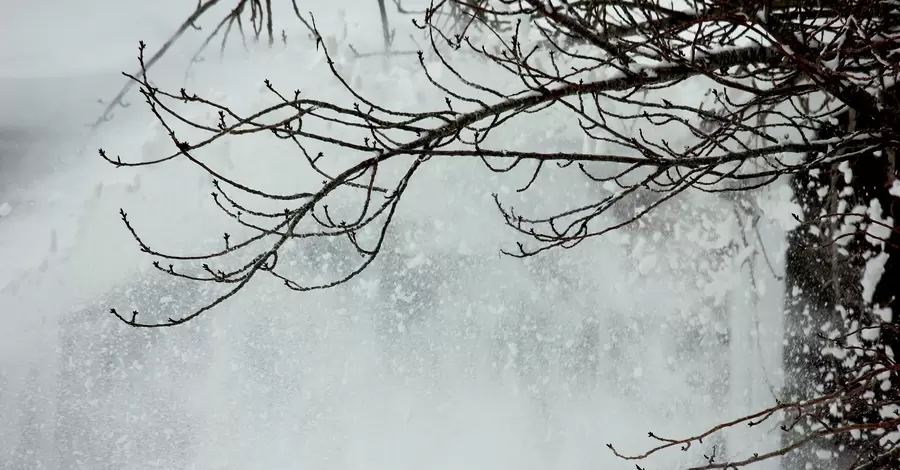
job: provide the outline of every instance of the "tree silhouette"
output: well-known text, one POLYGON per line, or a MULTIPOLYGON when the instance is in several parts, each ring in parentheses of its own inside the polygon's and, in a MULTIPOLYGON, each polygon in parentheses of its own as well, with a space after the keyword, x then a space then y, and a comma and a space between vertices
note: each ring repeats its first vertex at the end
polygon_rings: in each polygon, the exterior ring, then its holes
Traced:
MULTIPOLYGON (((427 39, 427 48, 416 55, 431 84, 445 95, 445 106, 417 111, 394 109, 363 95, 333 62, 334 45, 326 42, 313 19, 308 23, 317 47, 325 51, 334 80, 343 87, 353 104, 323 100, 264 81, 273 104, 250 113, 236 111, 227 104, 186 90, 170 91, 153 86, 141 43, 138 73, 128 75, 173 143, 171 155, 135 163, 100 150, 101 157, 119 167, 158 165, 177 159, 191 162, 213 177, 213 200, 235 223, 235 234, 224 234, 219 249, 197 254, 169 253, 141 236, 139 226, 123 209, 120 216, 142 251, 154 257, 157 270, 188 281, 219 284, 227 288, 218 298, 180 316, 155 320, 152 314, 112 311, 123 323, 140 328, 172 327, 188 322, 237 295, 252 279, 268 277, 297 292, 331 288, 362 274, 382 252, 400 200, 420 169, 439 159, 478 159, 493 173, 527 171, 527 182, 517 192, 526 193, 549 172, 576 172, 603 190, 593 202, 551 214, 535 214, 493 195, 498 213, 517 241, 502 252, 523 259, 554 248, 568 249, 634 223, 688 191, 735 193, 762 187, 789 176, 803 208, 801 226, 792 234, 788 271, 788 332, 795 336, 785 362, 792 378, 777 406, 715 427, 693 437, 673 440, 650 434, 660 445, 640 455, 615 454, 634 461, 669 448, 686 448, 726 428, 784 418, 783 447, 722 463, 715 454, 695 468, 735 468, 805 448, 814 453, 830 440, 844 455, 848 468, 894 468, 898 452, 894 446, 900 402, 893 386, 897 368, 890 345, 896 342, 892 315, 876 313, 892 309, 897 287, 885 280, 870 290, 859 286, 868 266, 878 258, 884 272, 895 273, 897 228, 893 215, 900 107, 892 88, 900 72, 900 4, 886 0, 693 1, 683 8, 657 1, 445 0, 432 4, 412 20, 427 39), (220 142, 259 135, 293 144, 323 184, 282 194, 227 177, 202 152, 220 142), (360 261, 322 282, 309 281, 290 262, 292 245, 321 239, 344 242, 360 261), (520 147, 502 135, 533 114, 581 129, 586 143, 580 152, 520 147), (461 53, 479 58, 490 73, 506 79, 496 86, 453 65, 461 53), (707 88, 705 96, 685 93, 687 83, 707 88), (186 109, 209 111, 218 119, 207 122, 186 109), (351 210, 334 202, 339 194, 356 201, 351 210), (426 63, 443 66, 440 78, 426 63)), ((272 36, 270 3, 240 1, 249 6, 255 34, 272 36)), ((219 26, 239 25, 243 10, 235 9, 219 26)))

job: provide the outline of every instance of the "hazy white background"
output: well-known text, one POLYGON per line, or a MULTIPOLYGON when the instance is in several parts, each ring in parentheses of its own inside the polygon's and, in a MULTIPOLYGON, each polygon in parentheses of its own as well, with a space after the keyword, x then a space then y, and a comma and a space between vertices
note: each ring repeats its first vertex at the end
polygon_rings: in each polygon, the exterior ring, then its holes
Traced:
MULTIPOLYGON (((257 283, 236 300, 183 328, 150 332, 127 329, 112 320, 108 308, 183 311, 210 294, 153 272, 117 219, 122 206, 155 245, 191 251, 229 228, 209 199, 209 178, 183 163, 134 170, 110 168, 95 154, 98 146, 132 161, 167 153, 168 142, 138 100, 94 134, 85 130, 124 81, 118 71, 133 70, 138 39, 156 48, 191 11, 194 2, 6 0, 0 22, 0 201, 12 210, 0 220, 0 462, 4 468, 120 468, 525 469, 633 468, 633 463, 616 460, 604 445, 611 441, 623 452, 638 453, 653 445, 647 431, 674 438, 773 401, 770 387, 778 387, 781 288, 755 254, 755 287, 745 266, 714 253, 740 234, 729 202, 694 194, 669 207, 657 226, 650 224, 524 262, 497 256, 511 240, 488 196, 523 184, 527 174, 498 179, 474 162, 435 162, 413 182, 384 257, 361 279, 331 291, 296 295, 272 283, 257 283), (679 221, 677 234, 661 229, 666 219, 679 221)), ((185 75, 186 60, 205 33, 191 32, 154 73, 160 82, 218 96, 243 109, 268 102, 260 86, 264 77, 318 99, 344 99, 298 22, 287 16, 277 26, 289 32, 288 47, 232 46, 221 63, 214 52, 185 75)), ((339 65, 374 101, 401 106, 442 105, 442 97, 429 87, 414 61, 347 60, 339 65)), ((264 140, 224 145, 216 149, 228 170, 269 188, 292 188, 317 181, 302 172, 290 147, 264 140)), ((349 24, 347 40, 363 51, 380 47, 375 1, 347 0, 313 4, 323 33, 337 35, 349 24)), ((562 205, 598 191, 571 173, 560 173, 521 199, 524 207, 562 205)), ((518 142, 555 149, 582 145, 579 134, 538 119, 509 135, 518 142)), ((315 271, 346 259, 347 247, 295 246, 297 256, 315 271)), ((778 433, 762 428, 728 441, 728 452, 738 456, 766 449, 778 433)), ((776 270, 780 269, 782 232, 775 220, 763 219, 760 229, 776 270)), ((677 468, 697 460, 701 450, 660 454, 651 468, 677 468)), ((772 188, 753 200, 776 215, 787 198, 782 188, 772 188)), ((470 60, 459 66, 474 73, 486 73, 470 60)))

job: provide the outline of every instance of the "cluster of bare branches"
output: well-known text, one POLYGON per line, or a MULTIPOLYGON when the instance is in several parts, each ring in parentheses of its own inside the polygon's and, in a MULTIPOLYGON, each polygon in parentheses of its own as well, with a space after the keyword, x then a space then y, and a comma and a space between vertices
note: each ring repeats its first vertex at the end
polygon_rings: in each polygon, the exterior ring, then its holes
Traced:
MULTIPOLYGON (((232 0, 234 4, 221 0, 199 0, 194 10, 158 50, 151 55, 144 64, 147 70, 152 67, 163 58, 185 33, 191 29, 201 31, 198 23, 216 11, 216 7, 228 7, 227 12, 220 17, 190 59, 191 64, 202 61, 202 56, 209 48, 215 40, 219 40, 219 57, 223 56, 232 31, 236 28, 245 49, 249 38, 257 42, 262 38, 264 33, 269 46, 274 45, 276 32, 274 26, 275 17, 272 0, 232 0), (245 30, 245 22, 249 26, 250 32, 245 30)), ((95 129, 112 119, 114 110, 120 106, 124 107, 128 106, 123 100, 136 82, 129 80, 109 102, 104 110, 91 127, 95 129)), ((393 32, 388 21, 385 0, 376 0, 378 5, 381 18, 384 44, 384 53, 391 54, 390 46, 393 40, 393 32)), ((293 14, 310 33, 310 37, 315 37, 314 19, 310 12, 308 20, 301 11, 297 0, 290 0, 293 14)), ((287 34, 283 28, 280 33, 282 42, 287 43, 287 34)), ((372 53, 364 54, 357 53, 356 56, 372 55, 372 53)))
MULTIPOLYGON (((236 25, 242 40, 246 44, 247 35, 244 29, 245 15, 252 30, 252 38, 258 41, 265 30, 269 45, 273 45, 275 36, 273 21, 272 0, 236 0, 234 5, 218 22, 213 31, 208 34, 200 47, 191 58, 192 62, 199 60, 200 56, 216 38, 221 38, 220 55, 224 52, 231 31, 236 25)), ((189 29, 201 30, 197 23, 217 7, 228 2, 221 0, 198 0, 196 8, 166 41, 141 67, 149 68, 159 61, 189 29)), ((107 105, 103 112, 92 125, 94 129, 112 118, 114 110, 119 106, 127 106, 123 100, 135 82, 130 80, 107 105)), ((312 27, 302 15, 297 4, 297 0, 291 0, 297 18, 312 31, 312 27)))
MULTIPOLYGON (((528 192, 547 171, 576 172, 605 191, 594 201, 550 215, 532 215, 493 196, 503 221, 514 232, 528 240, 503 253, 524 258, 556 247, 567 248, 631 224, 688 190, 732 192, 762 187, 784 176, 837 165, 854 159, 894 156, 900 143, 900 107, 884 93, 900 78, 900 4, 886 0, 767 0, 697 0, 683 3, 658 1, 440 0, 419 13, 414 22, 428 42, 417 58, 432 85, 445 95, 445 107, 410 112, 393 109, 358 92, 331 58, 334 53, 313 20, 308 23, 317 47, 325 50, 333 77, 356 102, 347 106, 284 90, 265 80, 273 105, 251 113, 239 113, 224 103, 187 91, 160 90, 148 77, 148 69, 158 55, 145 60, 142 42, 139 73, 128 75, 173 143, 171 154, 151 161, 130 162, 101 151, 100 155, 116 167, 158 165, 177 159, 190 161, 213 177, 214 201, 244 236, 225 234, 219 250, 197 254, 172 253, 151 247, 123 209, 121 217, 142 251, 154 257, 157 270, 191 281, 221 284, 228 288, 219 298, 179 317, 159 321, 144 315, 113 313, 129 326, 152 328, 188 323, 241 291, 254 277, 269 276, 293 291, 331 288, 356 277, 377 258, 409 180, 435 159, 479 159, 490 172, 507 173, 527 167, 527 183, 518 190, 528 192), (291 143, 324 183, 288 194, 268 191, 225 176, 200 150, 226 139, 237 139, 259 133, 291 143), (356 266, 335 279, 316 283, 299 281, 284 260, 283 246, 314 238, 343 239, 360 255, 356 266), (522 121, 551 114, 580 129, 586 144, 582 152, 563 152, 553 148, 519 149, 497 136, 522 121), (826 139, 822 133, 837 114, 849 110, 867 116, 872 125, 826 139), (494 86, 453 64, 462 53, 479 57, 490 74, 506 74, 502 85, 494 86), (329 203, 339 193, 357 198, 353 211, 336 211, 329 203), (219 117, 214 123, 188 117, 183 107, 210 109, 219 117), (428 71, 434 62, 450 73, 440 80, 428 71), (613 210, 639 198, 641 205, 624 213, 613 210), (187 141, 185 133, 206 137, 187 141)), ((878 377, 896 372, 894 360, 881 354, 859 362, 838 389, 819 398, 781 405, 710 430, 743 424, 755 425, 785 410, 806 417, 863 399, 878 377)), ((875 422, 812 427, 781 449, 731 462, 710 462, 698 468, 735 468, 787 452, 813 439, 897 426, 895 416, 875 422)), ((273 40, 271 2, 241 1, 204 43, 204 48, 222 28, 242 27, 241 16, 249 7, 254 31, 273 40)), ((875 468, 894 448, 880 445, 853 468, 875 468)), ((702 441, 706 434, 683 440, 669 440, 637 459, 667 448, 702 441)), ((182 30, 192 26, 210 0, 184 23, 182 30)))
MULTIPOLYGON (((647 436, 659 444, 645 452, 632 455, 620 453, 611 443, 606 445, 618 458, 631 461, 639 461, 666 450, 677 449, 685 451, 724 430, 742 427, 755 427, 773 423, 787 437, 780 447, 764 452, 758 452, 733 460, 723 460, 713 452, 704 456, 705 462, 688 470, 736 469, 784 455, 822 440, 844 442, 857 442, 856 448, 843 447, 847 470, 865 470, 895 468, 900 454, 900 396, 896 392, 885 395, 885 385, 900 368, 898 362, 877 345, 865 345, 853 339, 880 329, 898 330, 897 325, 862 326, 839 338, 826 338, 836 347, 853 351, 860 359, 856 365, 834 380, 837 385, 830 391, 808 399, 790 402, 778 402, 773 406, 736 419, 718 424, 694 436, 672 439, 661 437, 651 432, 647 436), (851 415, 860 411, 880 413, 880 419, 858 420, 849 419, 851 415)), ((827 454, 825 458, 835 457, 827 454)))

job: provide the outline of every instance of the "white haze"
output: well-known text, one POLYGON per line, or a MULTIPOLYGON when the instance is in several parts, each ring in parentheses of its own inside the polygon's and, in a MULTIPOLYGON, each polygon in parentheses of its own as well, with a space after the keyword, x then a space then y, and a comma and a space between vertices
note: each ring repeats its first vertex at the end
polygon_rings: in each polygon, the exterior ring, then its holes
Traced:
MULTIPOLYGON (((543 179, 533 194, 514 195, 530 174, 525 171, 498 178, 476 161, 430 162, 411 184, 383 257, 361 278, 329 291, 297 294, 267 280, 253 283, 237 298, 184 327, 149 332, 130 329, 113 321, 108 308, 181 313, 212 295, 203 288, 166 278, 150 268, 117 217, 123 206, 152 246, 194 253, 232 228, 211 201, 209 177, 183 161, 152 168, 114 169, 94 153, 101 146, 127 160, 158 157, 170 148, 138 98, 93 136, 82 128, 102 110, 96 98, 110 98, 123 81, 114 70, 133 68, 138 38, 156 47, 190 10, 193 2, 92 1, 78 3, 14 0, 0 26, 0 96, 5 112, 0 121, 0 200, 13 210, 0 220, 0 462, 4 468, 201 469, 629 469, 635 464, 616 459, 604 444, 613 443, 624 453, 639 453, 655 445, 646 432, 676 438, 772 402, 771 387, 778 387, 781 288, 756 254, 755 287, 733 259, 716 268, 715 250, 740 235, 730 205, 709 195, 693 195, 667 207, 665 217, 683 221, 684 233, 663 233, 649 224, 525 261, 498 256, 516 240, 504 227, 489 195, 493 192, 536 211, 570 204, 599 191, 570 170, 543 179)), ((193 32, 154 73, 161 83, 218 96, 244 111, 270 101, 261 80, 320 99, 347 100, 310 41, 288 16, 288 45, 231 47, 221 63, 213 52, 185 78, 184 64, 203 33, 193 32)), ((290 146, 264 138, 230 143, 209 150, 223 170, 275 191, 317 184, 290 146)), ((376 102, 405 107, 442 106, 443 97, 429 86, 413 60, 347 59, 341 66, 376 102)), ((349 22, 349 42, 366 51, 380 47, 375 3, 355 0, 316 6, 317 20, 327 33, 349 22)), ((577 129, 555 130, 539 117, 508 135, 523 144, 578 150, 582 144, 577 129)), ((290 246, 296 259, 323 273, 356 256, 345 247, 318 244, 290 246)), ((751 433, 741 428, 726 444, 731 455, 744 456, 776 445, 778 432, 763 426, 751 433)), ((668 451, 640 465, 652 468, 676 468, 698 463, 718 440, 688 452, 668 451)), ((778 224, 765 218, 759 227, 776 272, 783 247, 778 224)), ((768 214, 779 214, 786 196, 778 187, 757 197, 768 214)), ((478 63, 462 64, 477 74, 478 63)))

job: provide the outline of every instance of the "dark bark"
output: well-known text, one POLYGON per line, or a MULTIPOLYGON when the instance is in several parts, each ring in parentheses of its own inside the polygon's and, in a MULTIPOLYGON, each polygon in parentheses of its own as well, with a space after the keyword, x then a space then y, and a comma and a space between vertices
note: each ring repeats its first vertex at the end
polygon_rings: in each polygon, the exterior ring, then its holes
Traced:
MULTIPOLYGON (((889 224, 897 229, 900 212, 900 198, 891 195, 889 190, 897 176, 894 159, 897 149, 886 149, 879 154, 863 154, 849 161, 852 178, 847 182, 843 170, 836 165, 817 173, 798 173, 792 180, 792 186, 805 223, 789 234, 787 252, 784 359, 785 377, 784 400, 793 401, 805 399, 835 390, 843 384, 844 377, 864 359, 845 347, 854 344, 852 339, 834 338, 835 332, 843 336, 858 328, 883 323, 878 311, 897 307, 900 287, 900 235, 894 230, 883 245, 866 240, 865 234, 883 230, 859 217, 822 217, 828 214, 851 212, 857 206, 870 207, 874 199, 882 209, 872 217, 890 218, 889 224), (867 263, 883 252, 888 258, 870 301, 866 301, 863 290, 863 278, 867 263), (835 241, 843 224, 860 221, 855 234, 835 241), (840 348, 837 354, 829 352, 834 347, 840 348)), ((867 449, 862 443, 872 440, 855 440, 847 434, 829 441, 823 441, 785 456, 783 467, 787 470, 804 469, 810 463, 815 469, 848 468, 861 455, 864 461, 877 455, 881 449, 867 449), (822 460, 816 453, 834 451, 837 459, 822 460)), ((830 413, 824 418, 827 424, 854 422, 877 422, 889 419, 879 415, 879 407, 848 402, 849 409, 830 413)), ((878 124, 867 117, 848 110, 838 116, 836 126, 821 129, 820 137, 834 137, 873 127, 878 124)), ((863 334, 861 344, 877 351, 900 350, 900 335, 889 327, 880 329, 880 336, 866 340, 863 334)), ((896 388, 896 377, 891 376, 892 387, 886 391, 877 386, 875 401, 896 401, 899 397, 896 388)), ((893 87, 885 98, 896 104, 900 89, 893 87)), ((900 468, 900 460, 896 458, 876 468, 900 468)), ((785 445, 793 441, 800 433, 785 432, 785 445)), ((888 318, 889 323, 896 324, 896 318, 888 318)))

